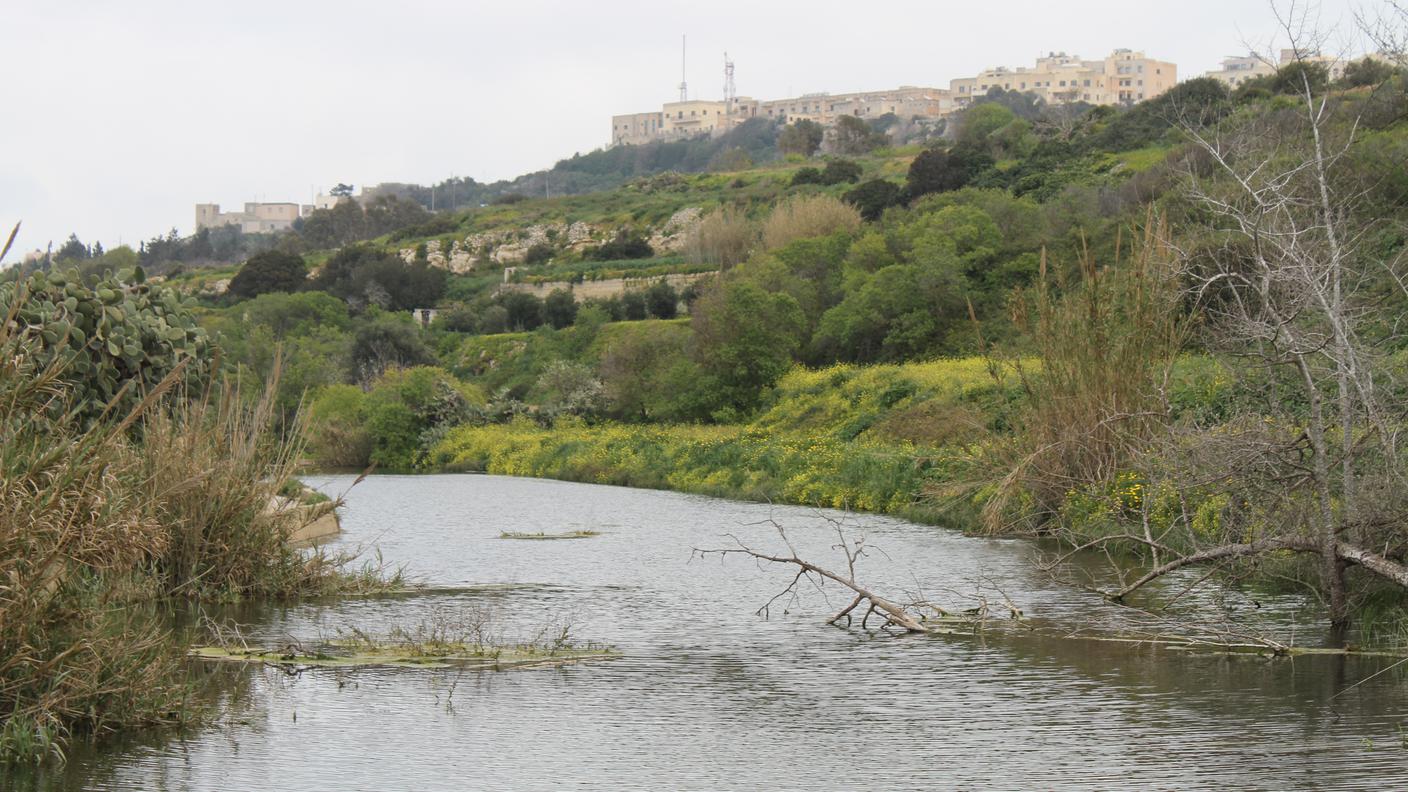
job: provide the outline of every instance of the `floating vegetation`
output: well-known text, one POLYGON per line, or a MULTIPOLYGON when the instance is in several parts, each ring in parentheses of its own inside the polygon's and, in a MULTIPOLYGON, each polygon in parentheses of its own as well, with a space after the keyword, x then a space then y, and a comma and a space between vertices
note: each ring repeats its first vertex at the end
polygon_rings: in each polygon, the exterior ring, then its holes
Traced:
POLYGON ((507 639, 493 625, 493 613, 483 608, 437 609, 427 620, 411 630, 396 628, 382 637, 354 627, 339 632, 337 636, 308 643, 292 640, 279 647, 251 646, 235 627, 206 623, 213 642, 189 649, 189 656, 210 660, 262 663, 298 667, 341 667, 380 666, 498 670, 535 667, 555 667, 596 659, 619 657, 619 652, 599 644, 577 644, 570 639, 570 624, 551 624, 540 628, 527 638, 507 639))
POLYGON ((558 533, 534 532, 515 532, 505 531, 500 533, 500 538, 507 539, 530 540, 555 540, 588 538, 601 535, 601 532, 592 530, 575 530, 558 533))
POLYGON ((351 640, 332 640, 311 646, 291 645, 280 648, 228 648, 216 646, 196 646, 189 651, 190 656, 212 660, 264 663, 300 667, 344 667, 377 666, 431 668, 464 668, 472 670, 507 670, 534 667, 553 667, 618 656, 616 651, 603 647, 552 649, 529 646, 490 646, 467 644, 443 644, 430 647, 410 647, 393 641, 380 644, 372 644, 351 640))

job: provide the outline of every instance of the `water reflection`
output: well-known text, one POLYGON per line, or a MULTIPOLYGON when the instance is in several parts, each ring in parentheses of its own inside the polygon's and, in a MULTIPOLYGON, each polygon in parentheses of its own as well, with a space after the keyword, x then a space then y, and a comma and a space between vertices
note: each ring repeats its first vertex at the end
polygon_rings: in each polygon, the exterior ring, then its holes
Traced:
MULTIPOLYGON (((1399 737, 1406 699, 1402 669, 1369 678, 1391 662, 1383 659, 1229 657, 1062 639, 1043 633, 984 638, 875 636, 823 626, 818 616, 840 604, 841 594, 806 590, 797 606, 764 622, 751 614, 791 576, 741 560, 691 560, 691 547, 720 545, 729 531, 762 546, 773 540, 760 518, 777 517, 804 554, 827 558, 835 534, 815 512, 628 489, 479 476, 373 477, 348 494, 345 544, 375 542, 389 562, 405 562, 434 585, 506 584, 418 597, 303 604, 240 614, 254 639, 309 638, 353 625, 372 630, 417 623, 435 608, 495 606, 505 631, 529 629, 546 620, 570 620, 579 639, 609 642, 626 654, 619 660, 552 670, 495 674, 393 669, 320 670, 293 677, 269 669, 240 669, 230 684, 231 715, 210 728, 176 739, 141 740, 78 755, 63 771, 23 781, 33 789, 599 789, 1190 788, 1397 788, 1408 784, 1408 750, 1399 737), (528 542, 499 539, 501 530, 559 532, 577 529, 604 530, 601 537, 576 541, 528 542)), ((887 518, 862 517, 855 527, 885 551, 865 561, 864 579, 881 588, 967 591, 990 579, 1034 617, 1049 623, 1116 623, 1126 612, 1044 578, 1031 564, 1032 547, 1022 542, 975 539, 887 518)), ((1272 618, 1295 618, 1294 601, 1268 603, 1272 618)), ((352 479, 334 476, 315 483, 339 493, 352 479)))

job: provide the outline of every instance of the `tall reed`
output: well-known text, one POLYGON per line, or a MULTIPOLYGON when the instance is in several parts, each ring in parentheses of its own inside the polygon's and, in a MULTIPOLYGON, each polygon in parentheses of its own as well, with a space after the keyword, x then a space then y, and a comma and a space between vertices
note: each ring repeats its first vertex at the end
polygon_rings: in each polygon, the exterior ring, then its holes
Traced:
POLYGON ((1070 489, 1111 481, 1165 420, 1167 381, 1187 330, 1164 228, 1151 216, 1128 261, 1122 264, 1117 242, 1114 267, 1102 268, 1086 249, 1079 260, 1080 281, 1057 293, 1053 290, 1043 250, 1038 281, 1030 292, 1018 292, 1012 301, 1014 321, 1035 347, 1040 367, 1012 361, 1029 403, 1017 446, 983 512, 989 530, 1009 529, 1012 518, 1038 522, 1057 511, 1070 489), (1013 514, 1016 501, 1027 501, 1020 514, 1013 514))
POLYGON ((16 318, 23 291, 0 319, 0 759, 34 761, 61 756, 70 737, 180 721, 192 711, 182 648, 168 633, 158 612, 138 606, 176 596, 226 599, 254 595, 286 596, 326 590, 335 581, 336 563, 321 556, 305 557, 284 541, 302 518, 269 505, 289 478, 302 449, 301 427, 283 435, 273 432, 273 385, 252 405, 243 400, 234 386, 214 386, 195 396, 180 390, 182 366, 176 367, 125 415, 109 415, 98 421, 75 421, 74 394, 63 369, 72 358, 41 354, 39 339, 16 318))

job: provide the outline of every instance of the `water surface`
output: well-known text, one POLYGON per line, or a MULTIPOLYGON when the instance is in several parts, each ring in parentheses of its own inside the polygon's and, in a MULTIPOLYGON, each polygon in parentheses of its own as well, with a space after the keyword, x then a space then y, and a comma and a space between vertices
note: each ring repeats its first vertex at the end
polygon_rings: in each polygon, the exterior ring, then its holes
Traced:
MULTIPOLYGON (((734 502, 663 492, 491 476, 373 476, 347 493, 341 546, 367 546, 431 584, 477 589, 408 598, 365 599, 263 610, 245 630, 259 641, 305 640, 354 626, 372 631, 415 625, 436 614, 490 608, 503 635, 525 635, 545 625, 569 625, 575 639, 613 644, 622 658, 556 669, 499 673, 396 669, 316 670, 293 676, 267 669, 243 671, 228 718, 195 733, 78 752, 68 766, 33 783, 40 789, 156 790, 775 789, 1408 789, 1405 675, 1384 659, 1230 657, 1057 638, 1053 631, 988 638, 893 636, 827 627, 823 616, 847 602, 843 592, 806 590, 798 601, 778 601, 764 620, 753 612, 791 579, 791 572, 740 558, 697 558, 691 548, 730 546, 727 532, 761 548, 782 548, 769 519, 781 523, 804 556, 837 563, 835 512, 734 502), (501 531, 560 532, 581 529, 604 532, 595 538, 544 542, 500 539, 501 531)), ((921 590, 935 601, 964 606, 974 589, 999 589, 1043 625, 1111 627, 1129 613, 1037 573, 1028 542, 974 538, 887 517, 845 516, 847 535, 864 535, 877 548, 859 568, 867 584, 893 592, 921 590)), ((1307 635, 1291 601, 1266 601, 1257 611, 1307 635)), ((334 475, 310 482, 332 494, 344 493, 353 478, 334 475)), ((1222 604, 1235 610, 1249 606, 1235 597, 1222 604)))

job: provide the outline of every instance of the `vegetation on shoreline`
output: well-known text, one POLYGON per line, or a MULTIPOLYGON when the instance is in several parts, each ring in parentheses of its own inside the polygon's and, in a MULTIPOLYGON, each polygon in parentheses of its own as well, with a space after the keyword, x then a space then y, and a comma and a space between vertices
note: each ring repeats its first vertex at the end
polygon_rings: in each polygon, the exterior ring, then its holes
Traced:
POLYGON ((68 740, 129 728, 185 722, 199 715, 179 641, 166 627, 164 605, 177 600, 217 601, 327 593, 367 582, 366 575, 343 575, 339 558, 303 554, 286 546, 298 510, 270 510, 269 503, 287 484, 302 453, 301 424, 274 431, 276 388, 255 399, 216 373, 215 358, 180 298, 129 273, 90 291, 50 275, 0 287, 0 579, 0 761, 61 758, 68 740))

